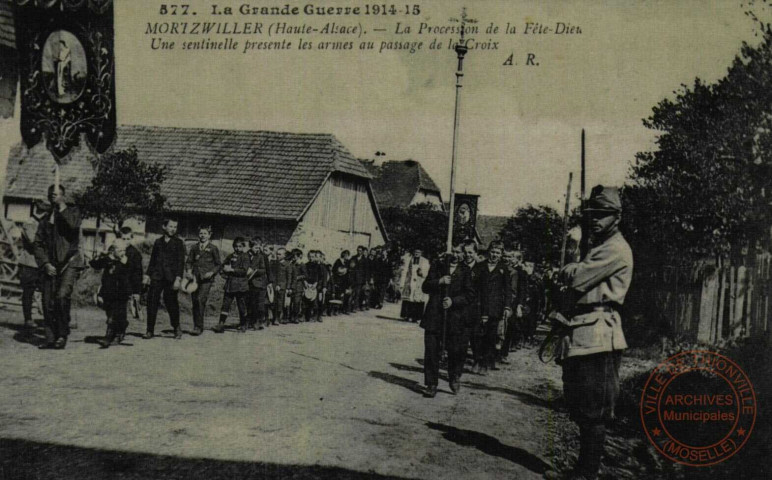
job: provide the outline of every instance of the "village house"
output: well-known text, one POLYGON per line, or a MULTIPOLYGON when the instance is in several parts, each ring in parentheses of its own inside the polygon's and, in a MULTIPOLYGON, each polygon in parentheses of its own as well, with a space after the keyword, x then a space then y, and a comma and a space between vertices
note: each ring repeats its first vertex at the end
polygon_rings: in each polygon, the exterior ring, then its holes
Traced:
POLYGON ((371 184, 377 200, 379 208, 383 209, 392 207, 405 208, 416 204, 429 203, 433 205, 439 210, 443 209, 443 204, 440 189, 418 161, 411 160, 397 161, 387 161, 380 165, 376 165, 373 161, 361 160, 372 176, 371 184))
MULTIPOLYGON (((342 249, 355 250, 358 245, 373 246, 382 245, 387 239, 370 184, 370 173, 333 135, 124 125, 118 127, 116 149, 135 147, 141 160, 167 167, 167 176, 161 191, 168 199, 171 214, 179 220, 179 235, 185 240, 196 241, 198 225, 210 225, 214 228, 213 239, 219 247, 230 251, 232 238, 260 236, 268 243, 306 250, 318 249, 334 260, 342 249)), ((46 199, 46 188, 54 182, 54 159, 42 142, 31 149, 19 144, 12 150, 8 163, 3 205, 5 218, 22 222, 31 216, 34 201, 46 199)), ((60 168, 61 181, 69 193, 87 187, 93 174, 95 157, 82 141, 60 168)), ((86 219, 84 223, 84 251, 88 253, 110 241, 113 227, 95 219, 86 219)), ((151 218, 144 222, 133 222, 134 229, 150 236, 160 234, 160 218, 151 218)))

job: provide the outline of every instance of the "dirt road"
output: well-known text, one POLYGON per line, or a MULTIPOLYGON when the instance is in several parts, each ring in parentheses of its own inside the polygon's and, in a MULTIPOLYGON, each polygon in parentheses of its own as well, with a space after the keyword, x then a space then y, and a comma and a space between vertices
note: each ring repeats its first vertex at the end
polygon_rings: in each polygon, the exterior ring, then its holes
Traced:
MULTIPOLYGON (((94 309, 78 311, 79 330, 75 330, 65 351, 37 350, 38 334, 23 333, 20 312, 0 312, 0 477, 35 478, 49 474, 59 478, 235 478, 250 476, 285 478, 539 478, 551 461, 549 429, 555 419, 545 400, 560 388, 558 368, 541 364, 530 349, 513 353, 510 365, 485 377, 465 373, 460 394, 453 396, 444 381, 435 399, 421 397, 423 337, 420 327, 396 320, 398 307, 390 304, 382 310, 324 319, 324 323, 272 327, 260 332, 213 334, 174 340, 169 331, 149 341, 139 338, 144 326, 132 324, 124 345, 102 350, 93 341, 105 331, 103 313, 94 309)), ((164 314, 157 332, 169 327, 164 314)))

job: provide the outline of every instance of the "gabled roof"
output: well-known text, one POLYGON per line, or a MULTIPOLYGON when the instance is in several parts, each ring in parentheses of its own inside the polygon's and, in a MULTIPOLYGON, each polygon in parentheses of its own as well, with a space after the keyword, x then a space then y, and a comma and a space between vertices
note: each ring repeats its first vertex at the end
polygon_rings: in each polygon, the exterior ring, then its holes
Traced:
MULTIPOLYGON (((298 220, 329 175, 338 172, 366 179, 370 177, 364 166, 346 150, 333 135, 187 128, 132 126, 119 126, 115 148, 136 147, 142 160, 167 166, 167 176, 162 188, 174 212, 208 213, 266 218, 298 220)), ((23 147, 14 148, 9 159, 5 195, 23 198, 44 198, 47 186, 53 182, 54 159, 42 144, 28 150, 23 147)), ((95 158, 85 146, 75 150, 61 170, 62 182, 69 190, 87 185, 91 177, 91 161, 95 158)))
POLYGON ((422 190, 428 193, 435 193, 440 197, 440 190, 429 175, 423 168, 419 162, 412 160, 385 162, 379 167, 367 162, 363 161, 375 178, 371 182, 380 208, 399 207, 407 207, 418 192, 422 190))

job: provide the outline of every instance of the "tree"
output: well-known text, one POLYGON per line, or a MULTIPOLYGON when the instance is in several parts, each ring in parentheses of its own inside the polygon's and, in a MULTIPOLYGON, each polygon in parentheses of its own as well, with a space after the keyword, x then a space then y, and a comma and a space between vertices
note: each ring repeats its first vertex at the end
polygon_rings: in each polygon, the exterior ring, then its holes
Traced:
POLYGON ((120 227, 127 219, 162 213, 166 206, 166 199, 161 193, 161 186, 165 178, 166 172, 164 167, 143 162, 139 158, 135 148, 116 151, 103 155, 98 161, 95 174, 89 187, 75 196, 75 201, 84 215, 99 218, 120 227))
MULTIPOLYGON (((552 207, 544 205, 535 206, 530 204, 520 208, 509 218, 499 235, 504 244, 520 245, 526 260, 539 264, 558 266, 559 262, 562 243, 563 227, 562 215, 552 207)), ((570 227, 576 224, 575 214, 571 220, 570 227)))
POLYGON ((676 91, 674 99, 664 99, 654 107, 652 115, 643 121, 645 126, 659 132, 657 151, 638 153, 631 171, 631 183, 625 192, 626 210, 636 212, 625 219, 625 228, 637 235, 645 235, 660 256, 675 260, 687 260, 708 255, 725 255, 734 244, 756 242, 771 219, 769 195, 772 184, 772 165, 769 153, 772 146, 772 37, 767 29, 761 42, 756 48, 744 43, 725 77, 714 84, 707 84, 697 78, 691 88, 684 85, 676 91))
POLYGON ((386 208, 381 213, 390 240, 399 252, 411 251, 416 248, 420 248, 428 258, 435 257, 445 251, 448 222, 446 213, 436 210, 435 206, 429 203, 411 205, 406 209, 395 207, 386 208))

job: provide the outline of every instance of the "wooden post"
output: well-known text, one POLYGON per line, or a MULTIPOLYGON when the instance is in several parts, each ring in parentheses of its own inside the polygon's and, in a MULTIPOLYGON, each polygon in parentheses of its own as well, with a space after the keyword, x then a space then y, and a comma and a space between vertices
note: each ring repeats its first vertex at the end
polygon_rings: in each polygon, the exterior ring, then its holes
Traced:
POLYGON ((565 261, 567 241, 567 233, 568 219, 570 211, 570 199, 572 179, 572 172, 569 172, 569 178, 567 187, 566 191, 564 213, 562 232, 562 241, 560 263, 561 270, 565 265, 565 261))

